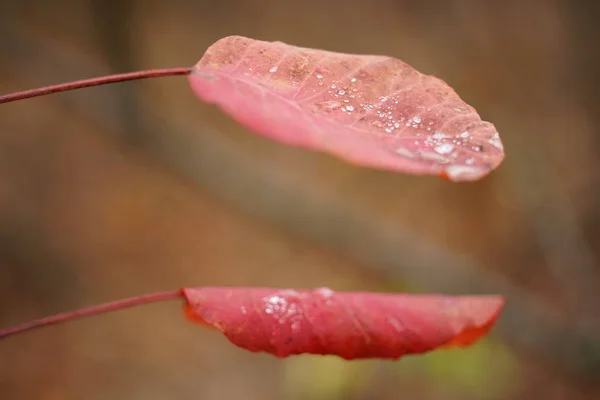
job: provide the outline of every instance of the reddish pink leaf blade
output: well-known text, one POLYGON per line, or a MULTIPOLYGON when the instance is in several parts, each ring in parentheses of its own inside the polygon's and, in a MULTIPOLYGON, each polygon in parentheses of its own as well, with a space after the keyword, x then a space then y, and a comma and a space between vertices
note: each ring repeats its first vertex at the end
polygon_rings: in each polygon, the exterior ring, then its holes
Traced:
POLYGON ((189 76, 191 87, 198 97, 207 102, 219 105, 228 115, 255 132, 288 145, 330 153, 357 165, 413 174, 427 174, 443 176, 453 181, 471 181, 480 179, 499 166, 504 157, 503 146, 497 131, 491 123, 483 121, 474 109, 461 100, 454 90, 440 79, 422 74, 400 60, 381 56, 343 54, 297 47, 278 42, 265 42, 232 35, 218 41, 210 47, 189 76))
POLYGON ((451 296, 392 294, 357 292, 335 292, 329 289, 301 290, 262 288, 225 288, 209 287, 196 289, 191 288, 183 289, 183 295, 187 302, 186 314, 193 319, 218 329, 235 345, 253 352, 265 352, 281 357, 297 354, 334 354, 346 359, 380 358, 396 359, 404 355, 422 353, 444 346, 468 346, 489 332, 504 306, 504 299, 499 296, 451 296))

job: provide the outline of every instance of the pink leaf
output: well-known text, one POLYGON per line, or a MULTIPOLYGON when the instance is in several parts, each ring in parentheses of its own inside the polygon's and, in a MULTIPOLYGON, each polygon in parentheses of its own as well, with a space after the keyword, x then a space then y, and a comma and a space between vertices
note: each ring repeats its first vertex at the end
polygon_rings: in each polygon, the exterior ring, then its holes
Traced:
POLYGON ((232 35, 214 43, 194 68, 189 80, 193 90, 201 100, 219 105, 230 116, 253 131, 284 144, 330 153, 357 165, 419 175, 426 174, 439 175, 453 181, 472 181, 480 179, 499 166, 504 157, 503 145, 493 124, 481 120, 475 109, 463 102, 453 89, 440 79, 420 73, 400 60, 382 56, 344 54, 296 47, 279 42, 265 42, 232 35))
POLYGON ((308 290, 261 288, 206 288, 183 288, 183 295, 186 300, 186 314, 193 319, 218 329, 235 345, 253 352, 266 352, 279 357, 305 353, 337 355, 346 359, 378 358, 396 359, 404 355, 424 353, 440 347, 470 345, 489 332, 504 306, 504 299, 499 296, 454 296, 391 294, 360 292, 335 292, 327 288, 308 290))

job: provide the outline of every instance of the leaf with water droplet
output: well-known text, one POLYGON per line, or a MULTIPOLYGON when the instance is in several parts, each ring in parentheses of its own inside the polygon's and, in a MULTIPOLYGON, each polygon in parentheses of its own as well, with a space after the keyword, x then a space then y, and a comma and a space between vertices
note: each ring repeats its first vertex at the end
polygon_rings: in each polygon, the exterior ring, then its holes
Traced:
POLYGON ((219 105, 227 114, 256 133, 288 145, 329 153, 357 165, 417 175, 438 175, 454 181, 472 181, 480 179, 499 166, 504 158, 503 145, 493 124, 481 120, 475 109, 464 102, 451 87, 438 78, 422 74, 400 60, 383 56, 345 54, 297 47, 279 42, 265 42, 238 36, 229 36, 214 43, 194 68, 189 80, 193 90, 201 100, 219 105))
POLYGON ((497 319, 504 305, 504 299, 499 296, 455 296, 354 292, 337 292, 327 288, 308 290, 265 288, 229 288, 208 287, 182 289, 183 296, 186 301, 186 314, 192 319, 218 329, 236 346, 255 352, 266 352, 279 357, 301 354, 337 355, 345 359, 357 359, 372 358, 395 359, 408 354, 424 353, 441 347, 468 346, 487 334, 497 319))

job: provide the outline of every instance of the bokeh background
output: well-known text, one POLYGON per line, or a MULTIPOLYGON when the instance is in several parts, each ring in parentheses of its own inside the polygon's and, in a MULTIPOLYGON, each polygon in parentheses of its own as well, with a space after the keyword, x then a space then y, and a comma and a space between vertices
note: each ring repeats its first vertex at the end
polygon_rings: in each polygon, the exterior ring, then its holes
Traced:
POLYGON ((228 119, 216 108, 197 101, 183 77, 124 83, 2 105, 0 109, 0 326, 8 326, 38 317, 142 293, 185 286, 240 285, 456 293, 500 293, 508 296, 507 307, 490 337, 463 351, 440 351, 395 362, 345 362, 336 358, 303 356, 282 360, 237 349, 219 334, 185 321, 178 303, 150 305, 9 338, 0 342, 0 399, 12 399, 205 399, 376 400, 395 399, 600 399, 600 157, 600 54, 598 50, 600 3, 588 1, 370 0, 226 0, 164 1, 0 0, 0 93, 117 72, 193 65, 213 41, 234 34, 335 51, 392 55, 446 81, 500 131, 508 156, 500 169, 478 183, 455 184, 431 177, 416 177, 358 168, 326 155, 286 147, 256 136, 228 119))

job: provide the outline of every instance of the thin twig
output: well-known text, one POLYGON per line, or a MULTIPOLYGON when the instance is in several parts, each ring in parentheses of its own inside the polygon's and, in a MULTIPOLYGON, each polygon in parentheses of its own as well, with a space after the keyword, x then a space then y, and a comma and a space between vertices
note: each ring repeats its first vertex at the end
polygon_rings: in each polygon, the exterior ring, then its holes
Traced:
POLYGON ((0 330, 0 339, 13 335, 39 328, 57 324, 96 315, 150 303, 176 299, 182 297, 182 291, 179 289, 174 291, 160 292, 119 300, 70 312, 63 313, 28 322, 23 324, 2 330, 0 330))
POLYGON ((112 75, 70 82, 12 93, 6 95, 0 96, 0 104, 5 103, 62 92, 74 90, 89 87, 134 80, 180 75, 187 75, 191 72, 191 68, 177 68, 157 69, 112 75))

